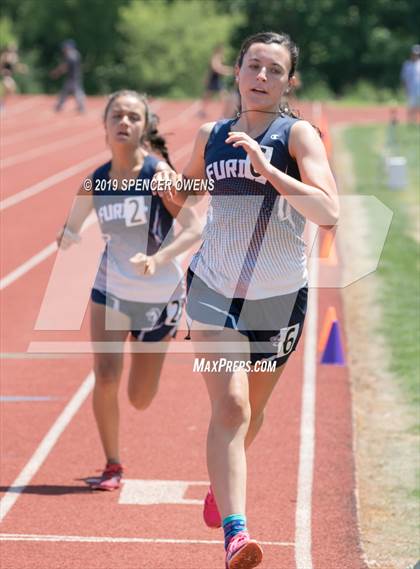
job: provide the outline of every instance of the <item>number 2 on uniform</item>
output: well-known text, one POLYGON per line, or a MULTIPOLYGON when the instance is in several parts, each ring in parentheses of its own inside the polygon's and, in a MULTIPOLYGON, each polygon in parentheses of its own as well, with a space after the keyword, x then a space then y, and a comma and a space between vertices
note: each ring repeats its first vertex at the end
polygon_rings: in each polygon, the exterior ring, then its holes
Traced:
POLYGON ((182 305, 180 301, 173 301, 168 304, 167 309, 167 316, 165 322, 165 324, 170 326, 173 325, 177 324, 180 319, 182 312, 182 305))
POLYGON ((144 196, 138 197, 131 197, 125 200, 125 206, 124 215, 127 227, 129 227, 144 224, 147 222, 147 218, 146 213, 148 211, 148 207, 146 206, 144 196))

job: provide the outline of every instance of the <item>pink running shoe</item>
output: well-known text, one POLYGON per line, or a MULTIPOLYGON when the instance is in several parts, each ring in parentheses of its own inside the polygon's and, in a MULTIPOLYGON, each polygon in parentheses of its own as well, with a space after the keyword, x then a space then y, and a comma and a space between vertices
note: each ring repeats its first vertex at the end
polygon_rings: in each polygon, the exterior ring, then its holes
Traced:
POLYGON ((93 481, 90 485, 91 488, 95 490, 100 490, 111 491, 119 488, 123 472, 122 465, 117 463, 107 463, 101 477, 93 481))
POLYGON ((221 518, 214 495, 210 485, 204 502, 203 517, 204 521, 207 526, 213 529, 220 528, 222 524, 221 518))
POLYGON ((251 540, 247 531, 243 531, 234 536, 229 543, 226 554, 226 569, 252 569, 256 567, 261 563, 263 555, 262 547, 254 540, 251 540))

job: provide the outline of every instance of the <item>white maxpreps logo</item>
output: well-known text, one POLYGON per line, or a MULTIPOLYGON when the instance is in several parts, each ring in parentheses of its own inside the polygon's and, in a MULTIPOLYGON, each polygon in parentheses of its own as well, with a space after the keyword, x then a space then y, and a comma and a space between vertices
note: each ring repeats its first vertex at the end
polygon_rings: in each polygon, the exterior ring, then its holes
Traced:
MULTIPOLYGON (((98 260, 103 253, 103 239, 109 241, 110 235, 103 235, 93 216, 86 220, 83 230, 83 246, 78 245, 66 250, 58 251, 33 330, 46 332, 63 331, 81 331, 84 317, 90 300, 91 292, 98 270, 98 260), (63 290, 71 290, 72 294, 67 296, 63 305, 63 290)), ((394 213, 374 196, 340 196, 341 218, 345 219, 356 212, 367 211, 367 215, 357 221, 363 229, 362 237, 372 248, 371 254, 354 259, 347 245, 349 239, 346 223, 337 225, 333 243, 340 248, 340 256, 337 268, 350 267, 344 279, 342 270, 321 272, 317 288, 343 288, 376 271, 394 213)), ((26 351, 34 353, 73 353, 80 348, 78 343, 73 341, 49 339, 45 341, 38 341, 33 337, 26 351)), ((270 339, 283 353, 289 353, 295 344, 298 330, 291 327, 280 331, 270 339)), ((316 229, 314 224, 310 223, 307 238, 307 251, 311 262, 320 262, 318 246, 321 235, 316 229)), ((294 211, 283 195, 278 197, 278 218, 291 221, 290 210, 294 211)), ((179 321, 182 307, 179 303, 173 305, 173 311, 167 313, 172 322, 166 323, 173 326, 175 321, 179 321)), ((302 197, 293 201, 297 211, 306 204, 313 205, 313 198, 302 197)), ((243 247, 243 251, 238 251, 238 264, 244 264, 247 248, 243 247)), ((163 248, 170 243, 172 233, 168 233, 161 246, 163 248)), ((148 313, 155 323, 159 307, 151 307, 158 309, 148 313)), ((173 294, 182 279, 182 275, 173 285, 173 294)), ((254 222, 254 228, 259 216, 257 207, 254 222)), ((162 301, 162 306, 167 300, 166 296, 162 301)), ((129 220, 139 217, 133 215, 129 220)), ((91 349, 90 343, 86 350, 91 349)), ((330 252, 335 250, 332 246, 330 252)))
POLYGON ((277 140, 280 139, 280 135, 278 134, 272 134, 270 138, 273 140, 277 140))

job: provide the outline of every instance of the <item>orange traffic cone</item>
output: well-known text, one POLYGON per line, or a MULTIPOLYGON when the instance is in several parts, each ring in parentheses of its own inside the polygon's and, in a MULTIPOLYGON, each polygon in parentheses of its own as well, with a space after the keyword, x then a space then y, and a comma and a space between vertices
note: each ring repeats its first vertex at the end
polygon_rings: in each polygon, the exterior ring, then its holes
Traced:
POLYGON ((323 264, 329 266, 336 266, 338 262, 337 253, 335 243, 335 230, 327 230, 324 235, 320 250, 320 259, 323 264))
POLYGON ((332 143, 329 128, 328 122, 324 114, 321 116, 320 125, 320 130, 322 135, 322 139, 325 147, 328 158, 331 159, 332 155, 332 143))
POLYGON ((332 324, 335 321, 337 321, 337 317, 336 310, 332 305, 327 310, 326 314, 319 339, 318 346, 318 351, 322 351, 326 345, 332 324))

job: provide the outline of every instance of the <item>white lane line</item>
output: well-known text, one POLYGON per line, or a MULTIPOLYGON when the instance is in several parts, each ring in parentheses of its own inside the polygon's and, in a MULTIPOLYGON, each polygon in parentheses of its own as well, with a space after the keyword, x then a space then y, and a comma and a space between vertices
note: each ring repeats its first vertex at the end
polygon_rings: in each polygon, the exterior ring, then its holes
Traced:
MULTIPOLYGON (((116 353, 159 353, 164 352, 168 354, 176 353, 189 354, 195 354, 195 346, 203 353, 207 353, 212 354, 221 352, 230 353, 236 353, 240 350, 240 345, 234 342, 227 342, 223 343, 219 342, 185 342, 181 341, 171 341, 167 347, 158 342, 131 342, 132 346, 127 343, 122 347, 120 342, 64 341, 31 341, 28 346, 25 354, 48 354, 48 357, 55 355, 65 357, 71 354, 116 353)), ((16 359, 20 353, 11 353, 5 352, 0 354, 0 358, 5 359, 16 359)), ((261 342, 258 348, 269 350, 272 344, 268 342, 261 342)), ((187 326, 178 328, 180 332, 187 332, 187 326)))
POLYGON ((6 105, 5 115, 1 119, 6 120, 29 109, 41 106, 46 103, 44 98, 34 100, 33 98, 29 98, 31 99, 18 103, 9 109, 8 109, 6 105))
MULTIPOLYGON (((19 203, 24 200, 29 198, 74 175, 93 165, 109 157, 109 151, 104 151, 76 165, 55 174, 28 188, 0 201, 0 212, 19 203)), ((184 119, 199 108, 199 102, 194 102, 177 116, 165 122, 165 130, 169 127, 173 127, 177 122, 184 119)), ((178 152, 174 153, 173 160, 183 156, 186 152, 185 144, 178 152)))
POLYGON ((82 171, 95 165, 99 165, 101 161, 109 157, 109 151, 104 151, 93 156, 77 164, 61 171, 15 194, 0 201, 0 211, 5 210, 53 186, 81 172, 82 171))
POLYGON ((36 450, 28 462, 3 496, 0 501, 0 521, 2 521, 13 506, 21 494, 42 465, 46 459, 61 435, 88 396, 92 389, 94 384, 94 373, 90 372, 45 436, 36 450))
MULTIPOLYGON (((3 290, 46 259, 58 249, 56 242, 53 242, 25 262, 14 270, 9 273, 5 277, 0 279, 0 291, 3 290)), ((96 218, 95 214, 91 213, 84 222, 82 229, 82 233, 89 227, 96 222, 96 218)))
MULTIPOLYGON (((24 534, 16 534, 0 533, 0 541, 23 541, 46 542, 103 543, 141 543, 164 544, 180 544, 219 545, 224 542, 220 540, 184 539, 157 538, 123 537, 80 536, 48 535, 24 534)), ((283 547, 293 547, 295 543, 291 542, 265 541, 259 541, 260 545, 283 547)))
POLYGON ((91 129, 83 134, 78 133, 74 136, 61 139, 41 146, 37 146, 26 152, 16 154, 0 161, 0 168, 4 169, 11 166, 14 166, 20 163, 29 161, 40 156, 47 155, 68 147, 74 146, 93 138, 98 138, 102 135, 102 131, 99 129, 94 130, 91 129))
MULTIPOLYGON (((30 129, 26 129, 22 132, 18 132, 13 135, 4 135, 4 139, 0 140, 0 148, 4 148, 10 145, 29 140, 45 134, 49 134, 57 130, 64 129, 68 127, 77 125, 77 121, 79 120, 79 128, 83 129, 87 127, 92 123, 97 121, 102 117, 103 111, 102 105, 96 109, 90 109, 87 114, 79 118, 66 116, 56 120, 53 124, 39 126, 35 126, 30 129)), ((164 104, 160 101, 156 102, 151 104, 151 108, 155 112, 164 104)), ((104 106, 106 101, 104 100, 104 106)))
POLYGON ((4 278, 0 279, 0 290, 3 290, 18 279, 47 258, 58 249, 56 243, 52 243, 46 247, 7 275, 4 278))
MULTIPOLYGON (((33 126, 32 128, 16 132, 12 135, 8 135, 4 134, 0 143, 0 147, 2 150, 8 146, 21 142, 25 142, 39 136, 53 133, 54 131, 61 130, 71 127, 78 126, 74 118, 71 120, 65 119, 54 121, 54 123, 45 125, 45 120, 41 126, 33 126)), ((90 122, 97 121, 100 117, 100 113, 99 111, 95 113, 93 111, 83 118, 83 123, 80 121, 79 126, 86 127, 90 122)))
MULTIPOLYGON (((315 448, 315 411, 316 389, 317 341, 318 293, 317 285, 318 281, 318 251, 316 250, 308 260, 310 280, 310 291, 307 310, 305 339, 301 423, 300 428, 300 444, 297 499, 295 525, 295 553, 296 569, 313 569, 312 556, 312 499, 314 464, 315 448)), ((315 233, 317 229, 311 222, 309 242, 315 242, 315 233)))
POLYGON ((4 395, 0 395, 0 402, 13 402, 40 401, 38 402, 50 401, 56 399, 55 397, 47 396, 22 396, 4 395))
MULTIPOLYGON (((0 500, 0 521, 2 521, 14 504, 24 489, 39 469, 63 432, 88 396, 94 385, 94 375, 91 371, 80 387, 46 435, 40 444, 32 457, 12 484, 9 489, 0 500)), ((33 257, 23 264, 26 265, 26 270, 22 271, 22 266, 15 270, 13 278, 11 273, 5 277, 7 284, 1 288, 4 288, 13 282, 43 260, 38 258, 34 265, 33 257)), ((190 143, 180 148, 174 156, 179 154, 182 155, 186 152, 185 147, 190 145, 190 143)), ((187 115, 186 111, 197 107, 198 103, 193 103, 188 109, 177 118, 187 115)), ((54 248, 49 254, 56 248, 56 244, 53 243, 43 250, 45 256, 45 250, 54 247, 54 248)), ((41 252, 34 256, 36 257, 40 256, 41 252)), ((48 179, 58 177, 56 175, 48 179)))
MULTIPOLYGON (((66 355, 56 354, 51 354, 39 353, 30 354, 18 352, 0 352, 0 359, 4 360, 5 359, 59 359, 63 359, 66 355)), ((67 355, 69 358, 75 356, 67 355)))

